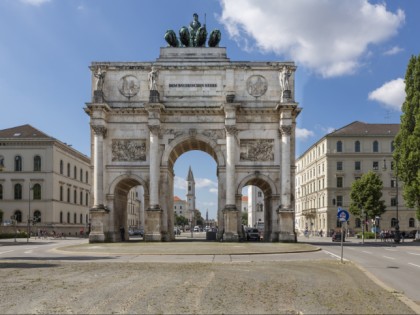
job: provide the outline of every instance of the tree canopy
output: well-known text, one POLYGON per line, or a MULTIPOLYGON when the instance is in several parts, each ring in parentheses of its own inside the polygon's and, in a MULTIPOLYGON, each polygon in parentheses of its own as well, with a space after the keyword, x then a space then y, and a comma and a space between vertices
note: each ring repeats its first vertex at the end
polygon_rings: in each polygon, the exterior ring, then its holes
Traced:
POLYGON ((381 200, 382 196, 383 183, 380 178, 379 175, 372 171, 370 171, 362 176, 361 178, 353 182, 350 195, 351 201, 349 211, 354 215, 361 218, 361 211, 362 207, 367 218, 373 219, 377 216, 379 216, 384 213, 386 208, 384 200, 381 200))
POLYGON ((400 130, 395 139, 395 150, 393 156, 396 166, 396 174, 400 180, 404 181, 403 191, 403 195, 407 206, 411 208, 415 208, 417 217, 420 221, 420 128, 420 56, 412 56, 407 67, 405 79, 405 86, 406 98, 402 106, 401 125, 400 130))

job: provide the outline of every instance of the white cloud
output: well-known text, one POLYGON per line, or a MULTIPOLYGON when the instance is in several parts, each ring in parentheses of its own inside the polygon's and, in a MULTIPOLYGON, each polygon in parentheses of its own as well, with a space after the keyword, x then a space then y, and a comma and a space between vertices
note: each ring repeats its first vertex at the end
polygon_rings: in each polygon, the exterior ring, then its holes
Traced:
POLYGON ((220 22, 224 24, 229 34, 244 49, 249 49, 252 38, 256 43, 257 49, 278 54, 291 59, 311 69, 325 77, 339 76, 353 73, 360 65, 360 58, 368 53, 368 45, 381 43, 396 34, 398 29, 405 22, 405 13, 399 9, 395 14, 387 10, 385 4, 371 4, 366 0, 329 0, 317 1, 297 0, 289 1, 267 0, 220 0, 222 7, 220 22))
POLYGON ((400 78, 387 82, 380 87, 373 91, 369 93, 368 98, 370 100, 376 101, 381 103, 386 107, 398 111, 400 111, 406 96, 405 89, 405 84, 403 78, 400 78))
POLYGON ((187 181, 181 177, 177 176, 175 176, 174 181, 174 188, 177 189, 186 190, 187 188, 187 181))
POLYGON ((314 136, 314 132, 304 128, 296 128, 296 137, 299 139, 304 140, 313 136, 314 136))
POLYGON ((403 51, 403 49, 398 46, 395 46, 390 49, 384 52, 384 55, 394 55, 399 53, 403 51))
POLYGON ((52 1, 50 0, 19 0, 23 3, 36 6, 39 6, 43 4, 52 1))
POLYGON ((216 188, 210 188, 209 191, 211 193, 217 194, 218 193, 218 189, 216 188))

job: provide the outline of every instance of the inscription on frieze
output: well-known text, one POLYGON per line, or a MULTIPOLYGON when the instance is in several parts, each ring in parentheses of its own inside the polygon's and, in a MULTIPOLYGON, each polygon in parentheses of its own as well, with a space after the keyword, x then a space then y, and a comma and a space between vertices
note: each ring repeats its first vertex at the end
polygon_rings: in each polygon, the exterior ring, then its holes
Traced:
POLYGON ((240 139, 240 160, 245 161, 274 161, 274 139, 240 139))
POLYGON ((112 139, 112 161, 146 161, 146 139, 112 139))

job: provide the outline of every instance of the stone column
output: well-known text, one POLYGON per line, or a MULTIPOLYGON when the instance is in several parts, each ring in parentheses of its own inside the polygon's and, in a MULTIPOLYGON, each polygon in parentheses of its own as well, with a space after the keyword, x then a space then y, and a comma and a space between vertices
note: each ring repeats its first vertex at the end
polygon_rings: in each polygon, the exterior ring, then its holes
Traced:
POLYGON ((283 208, 287 209, 291 209, 291 197, 290 199, 291 191, 291 164, 290 157, 291 159, 290 144, 290 139, 292 127, 289 125, 280 125, 281 139, 281 152, 282 150, 281 159, 281 199, 283 208))
POLYGON ((237 133, 236 122, 236 110, 239 104, 235 103, 227 103, 224 105, 225 117, 226 143, 226 203, 223 212, 223 227, 224 233, 222 238, 226 241, 239 241, 239 236, 240 226, 238 226, 239 219, 238 221, 239 212, 236 206, 236 165, 236 148, 237 144, 236 137, 237 133))
POLYGON ((92 243, 105 241, 104 226, 105 216, 108 211, 104 204, 103 177, 104 161, 103 154, 103 139, 106 133, 106 127, 99 125, 92 125, 92 129, 94 132, 94 158, 93 165, 94 163, 93 180, 93 189, 94 203, 93 208, 90 209, 91 225, 91 231, 89 235, 89 242, 92 243))
POLYGON ((160 165, 159 160, 160 162, 159 155, 159 136, 160 126, 149 126, 150 134, 150 148, 149 152, 150 170, 150 208, 155 209, 159 208, 159 183, 160 171, 159 167, 160 165))
POLYGON ((106 134, 106 127, 102 126, 92 126, 94 133, 94 161, 93 182, 93 186, 94 204, 93 208, 99 209, 104 207, 103 181, 103 139, 106 134))

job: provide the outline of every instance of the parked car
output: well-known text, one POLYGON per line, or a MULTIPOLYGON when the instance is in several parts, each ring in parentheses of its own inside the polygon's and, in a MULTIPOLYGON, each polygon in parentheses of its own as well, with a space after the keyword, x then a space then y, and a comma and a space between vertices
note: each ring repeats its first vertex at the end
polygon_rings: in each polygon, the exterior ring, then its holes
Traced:
POLYGON ((411 230, 407 232, 405 232, 405 238, 412 239, 414 239, 416 236, 417 230, 411 230))
MULTIPOLYGON (((332 241, 335 242, 341 242, 341 234, 340 232, 337 232, 333 233, 332 237, 332 241)), ((345 233, 343 236, 343 243, 345 240, 345 233)))
POLYGON ((246 237, 247 241, 253 240, 258 241, 260 241, 260 234, 258 230, 259 229, 254 228, 250 228, 246 230, 246 237))
POLYGON ((193 231, 195 232, 199 232, 200 230, 199 226, 195 226, 193 231))

